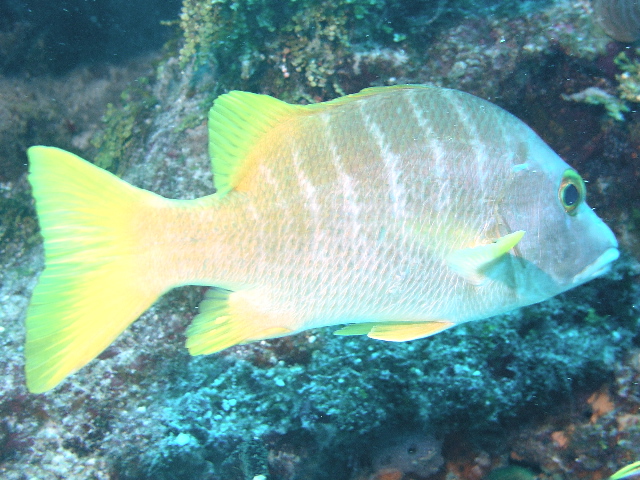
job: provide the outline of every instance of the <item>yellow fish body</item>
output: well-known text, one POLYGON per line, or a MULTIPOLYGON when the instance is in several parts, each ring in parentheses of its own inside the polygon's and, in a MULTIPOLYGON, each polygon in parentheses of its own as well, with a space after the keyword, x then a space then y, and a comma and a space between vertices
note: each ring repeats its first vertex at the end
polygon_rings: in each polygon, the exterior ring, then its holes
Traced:
POLYGON ((523 123, 497 106, 459 91, 423 86, 378 87, 322 104, 293 106, 267 96, 235 91, 218 97, 209 116, 210 149, 216 193, 196 200, 170 200, 132 186, 68 152, 43 146, 29 148, 30 176, 45 247, 45 266, 27 312, 26 379, 31 392, 45 392, 95 357, 167 290, 182 285, 212 285, 187 333, 187 347, 193 355, 215 352, 236 344, 286 335, 317 327, 350 324, 335 333, 401 341, 424 337, 460 323, 484 318, 548 298, 602 274, 619 255, 614 235, 586 204, 584 181, 523 123))

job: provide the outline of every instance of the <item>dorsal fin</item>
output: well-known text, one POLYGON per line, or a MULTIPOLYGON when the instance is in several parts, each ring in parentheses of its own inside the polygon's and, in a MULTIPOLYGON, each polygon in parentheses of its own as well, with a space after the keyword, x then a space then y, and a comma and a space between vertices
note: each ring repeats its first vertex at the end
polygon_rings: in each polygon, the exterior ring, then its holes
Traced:
POLYGON ((269 96, 239 91, 232 91, 217 98, 209 113, 209 154, 211 159, 215 185, 218 195, 224 195, 237 186, 252 166, 248 154, 261 136, 279 123, 298 115, 307 115, 353 102, 363 98, 385 93, 395 90, 407 89, 430 88, 425 86, 411 85, 401 85, 389 87, 372 87, 355 94, 345 96, 326 102, 308 105, 291 105, 269 96))
POLYGON ((219 195, 224 195, 234 188, 240 181, 250 165, 246 162, 248 153, 262 135, 274 126, 287 118, 303 111, 302 107, 288 104, 270 96, 238 91, 232 91, 217 98, 209 113, 209 153, 211 160, 215 186, 219 195))
POLYGON ((420 90, 431 89, 435 88, 428 85, 401 84, 403 85, 383 86, 377 86, 365 88, 359 92, 336 98, 335 99, 320 103, 307 105, 305 108, 313 111, 321 109, 333 107, 346 104, 363 99, 363 98, 386 94, 400 90, 420 90))

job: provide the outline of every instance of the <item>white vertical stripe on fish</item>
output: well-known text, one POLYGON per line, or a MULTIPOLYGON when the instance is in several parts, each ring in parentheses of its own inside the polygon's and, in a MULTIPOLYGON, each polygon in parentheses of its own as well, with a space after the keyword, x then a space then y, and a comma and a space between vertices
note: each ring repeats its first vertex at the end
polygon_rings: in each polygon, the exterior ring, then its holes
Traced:
POLYGON ((274 191, 281 191, 282 187, 278 181, 277 177, 269 166, 263 163, 258 163, 257 168, 262 183, 268 185, 273 188, 274 191))
POLYGON ((429 112, 412 97, 408 97, 406 101, 409 105, 418 124, 424 132, 424 138, 429 139, 428 146, 425 150, 425 155, 429 158, 425 165, 428 170, 428 175, 422 175, 423 178, 430 179, 432 186, 432 192, 436 187, 438 191, 437 197, 440 201, 429 206, 437 211, 444 205, 450 205, 452 190, 447 182, 450 177, 450 160, 447 156, 446 143, 441 140, 432 127, 433 123, 424 115, 429 112))
POLYGON ((362 209, 361 205, 357 202, 357 193, 354 181, 344 170, 341 164, 341 158, 335 145, 331 145, 329 152, 331 161, 337 173, 342 192, 344 212, 347 216, 349 223, 350 233, 351 237, 355 239, 359 236, 361 227, 360 216, 362 209))
POLYGON ((360 235, 362 221, 360 217, 363 209, 358 200, 358 194, 356 181, 347 173, 344 167, 342 158, 333 139, 341 132, 335 132, 330 121, 330 115, 322 115, 322 119, 325 125, 325 134, 326 142, 328 146, 327 151, 331 163, 335 169, 342 194, 343 204, 343 211, 348 217, 350 233, 351 237, 355 239, 360 235))
MULTIPOLYGON (((491 170, 485 163, 488 158, 486 146, 486 143, 476 127, 477 120, 474 115, 469 115, 469 110, 467 106, 462 104, 462 100, 459 95, 451 95, 449 91, 446 96, 449 104, 455 112, 462 126, 464 132, 466 132, 465 138, 472 150, 474 157, 475 165, 473 181, 477 183, 480 191, 490 191, 491 186, 490 182, 492 174, 491 170)), ((478 106, 484 110, 483 105, 478 106)))
POLYGON ((375 143, 378 147, 380 155, 385 167, 385 176, 389 190, 389 195, 394 216, 398 219, 403 218, 406 211, 406 192, 402 180, 402 160, 399 155, 391 151, 389 143, 385 141, 383 132, 379 125, 365 112, 363 103, 360 109, 364 125, 375 143))
POLYGON ((317 200, 317 192, 315 187, 305 173, 305 168, 302 164, 304 160, 297 151, 291 151, 292 163, 297 180, 298 186, 302 197, 306 200, 304 204, 312 216, 314 225, 319 225, 319 215, 321 210, 317 200))

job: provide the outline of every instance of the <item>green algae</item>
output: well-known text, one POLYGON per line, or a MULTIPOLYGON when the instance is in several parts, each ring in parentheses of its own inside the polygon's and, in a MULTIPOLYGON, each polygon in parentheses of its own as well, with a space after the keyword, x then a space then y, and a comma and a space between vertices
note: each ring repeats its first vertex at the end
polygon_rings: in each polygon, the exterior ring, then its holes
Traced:
MULTIPOLYGON (((497 22, 504 22, 521 15, 538 15, 549 2, 542 0, 528 2, 510 1, 490 1, 480 5, 470 0, 442 0, 418 3, 407 0, 329 0, 322 2, 311 0, 214 0, 207 2, 183 0, 179 23, 183 38, 178 61, 183 69, 190 67, 196 72, 203 69, 214 70, 218 81, 213 87, 218 95, 231 88, 270 94, 289 102, 315 102, 354 92, 375 82, 392 84, 403 78, 414 78, 424 61, 424 52, 430 45, 442 41, 440 35, 450 35, 452 26, 468 15, 479 19, 502 16, 497 22), (358 56, 365 52, 382 52, 386 48, 408 58, 403 69, 389 68, 388 64, 374 66, 369 63, 362 72, 358 56)), ((586 58, 602 50, 601 43, 578 41, 570 26, 557 28, 561 38, 555 40, 586 58)), ((555 14, 590 23, 589 15, 574 7, 567 12, 561 9, 555 14)), ((469 47, 457 44, 446 55, 452 55, 469 47)), ((429 81, 437 82, 437 73, 432 71, 429 81)), ((524 45, 524 50, 537 47, 534 42, 524 45)), ((490 45, 476 47, 482 51, 491 50, 490 45)))
POLYGON ((0 192, 0 264, 6 267, 15 262, 33 247, 41 242, 32 199, 29 191, 21 190, 0 192))
POLYGON ((592 105, 603 105, 608 115, 618 121, 623 121, 624 119, 623 113, 631 111, 624 100, 597 87, 590 87, 582 91, 570 95, 562 94, 562 98, 566 100, 580 102, 592 105))
POLYGON ((526 468, 513 465, 502 467, 491 471, 487 477, 487 480, 533 480, 537 477, 532 471, 526 468))
MULTIPOLYGON (((624 51, 615 56, 614 62, 622 72, 615 77, 619 83, 618 90, 620 98, 627 101, 635 103, 640 103, 640 61, 636 59, 631 60, 624 51)), ((636 51, 636 55, 640 52, 636 51)))
POLYGON ((158 103, 149 86, 149 80, 145 77, 141 77, 130 87, 123 92, 120 97, 121 103, 117 106, 112 103, 107 104, 106 111, 102 118, 102 128, 93 136, 91 143, 97 151, 93 161, 99 167, 120 175, 126 170, 128 159, 133 157, 131 153, 134 147, 141 144, 150 129, 150 122, 144 121, 151 117, 151 110, 158 103))
MULTIPOLYGON (((387 45, 391 46, 409 39, 409 32, 398 29, 410 28, 402 23, 399 11, 407 7, 388 0, 330 0, 323 2, 308 0, 215 0, 211 2, 184 0, 180 21, 184 41, 179 56, 181 67, 193 64, 195 68, 215 68, 223 88, 236 88, 277 93, 281 98, 292 101, 305 100, 309 101, 343 94, 342 80, 350 69, 356 44, 361 43, 378 46, 387 45)), ((442 0, 430 12, 433 22, 444 10, 442 0)))
MULTIPOLYGON (((617 83, 615 95, 609 93, 598 87, 590 87, 580 92, 569 95, 562 95, 565 100, 570 100, 595 105, 600 105, 604 106, 608 115, 617 121, 624 121, 623 113, 631 112, 630 103, 634 104, 640 103, 640 61, 636 58, 629 58, 626 52, 622 51, 614 58, 614 63, 618 68, 621 73, 615 75, 617 83)), ((636 55, 640 54, 640 49, 637 49, 636 55)))

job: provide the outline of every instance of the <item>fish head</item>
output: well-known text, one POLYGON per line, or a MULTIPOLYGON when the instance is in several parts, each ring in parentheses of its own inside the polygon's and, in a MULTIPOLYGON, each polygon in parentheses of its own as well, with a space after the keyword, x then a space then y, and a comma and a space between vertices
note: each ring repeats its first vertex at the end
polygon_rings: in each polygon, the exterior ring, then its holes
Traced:
POLYGON ((511 178, 501 206, 500 217, 510 231, 523 230, 527 232, 514 250, 520 264, 518 276, 522 296, 533 296, 522 303, 528 303, 552 296, 584 283, 607 272, 612 264, 619 256, 618 243, 612 231, 586 202, 586 185, 578 173, 566 163, 532 131, 531 137, 511 167, 511 178))

